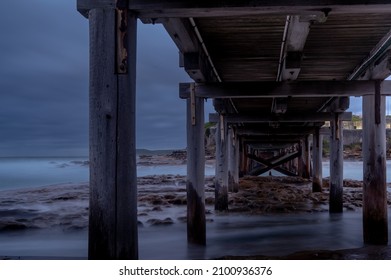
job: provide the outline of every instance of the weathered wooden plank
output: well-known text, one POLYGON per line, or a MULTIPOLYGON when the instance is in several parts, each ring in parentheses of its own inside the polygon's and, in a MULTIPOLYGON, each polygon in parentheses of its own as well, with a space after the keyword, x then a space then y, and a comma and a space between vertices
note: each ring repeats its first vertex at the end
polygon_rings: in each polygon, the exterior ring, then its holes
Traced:
MULTIPOLYGON (((334 113, 323 112, 322 113, 302 114, 303 115, 297 114, 294 115, 288 114, 278 116, 274 115, 237 115, 231 114, 225 116, 227 123, 253 123, 276 122, 288 122, 286 123, 295 122, 320 122, 329 121, 333 119, 334 113)), ((350 121, 352 117, 352 112, 345 112, 340 114, 340 119, 343 121, 350 121)), ((214 123, 218 122, 218 115, 213 113, 209 115, 209 121, 214 123)))
POLYGON ((321 192, 322 190, 323 179, 322 176, 322 160, 323 140, 323 136, 320 132, 320 129, 317 129, 313 135, 313 168, 312 187, 312 191, 315 192, 321 192))
POLYGON ((330 148, 330 184, 329 207, 329 213, 339 213, 343 211, 343 129, 342 122, 339 116, 341 114, 336 113, 334 119, 330 123, 331 127, 330 148))
POLYGON ((215 210, 222 211, 228 210, 228 175, 227 144, 227 122, 225 121, 223 116, 220 116, 220 120, 217 124, 216 131, 216 163, 215 186, 215 210))
POLYGON ((206 244, 206 233, 205 210, 205 196, 204 185, 205 176, 204 172, 205 166, 204 130, 204 100, 201 98, 195 98, 194 100, 190 99, 187 100, 187 179, 186 183, 187 193, 187 239, 189 243, 204 245, 206 244), (195 110, 191 109, 194 105, 195 110), (195 114, 194 118, 191 114, 195 114))
MULTIPOLYGON (((267 82, 235 82, 213 83, 199 83, 195 84, 195 88, 196 96, 206 98, 259 98, 282 97, 342 97, 370 95, 373 94, 373 89, 375 81, 303 81, 281 82, 265 81, 267 82)), ((181 98, 189 98, 191 83, 180 83, 179 88, 179 94, 181 98)), ((391 95, 391 81, 385 81, 383 85, 383 90, 382 95, 391 95)))
POLYGON ((377 104, 375 96, 365 96, 363 99, 363 180, 363 222, 364 242, 367 244, 380 244, 384 245, 388 243, 388 229, 387 206, 386 168, 386 146, 385 123, 385 98, 380 96, 381 87, 376 87, 376 94, 380 100, 377 104), (376 121, 377 113, 381 119, 376 121))
POLYGON ((136 18, 129 13, 127 32, 128 74, 124 75, 116 74, 115 30, 115 9, 95 9, 90 11, 90 169, 89 259, 134 259, 138 258, 137 233, 137 196, 135 150, 135 79, 136 35, 136 18))

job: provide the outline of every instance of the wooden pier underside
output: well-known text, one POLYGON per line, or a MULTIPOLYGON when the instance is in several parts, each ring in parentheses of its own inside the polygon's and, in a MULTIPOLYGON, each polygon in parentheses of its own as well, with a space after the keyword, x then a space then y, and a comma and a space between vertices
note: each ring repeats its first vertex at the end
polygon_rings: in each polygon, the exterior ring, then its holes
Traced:
POLYGON ((85 16, 90 18, 91 44, 91 79, 90 83, 91 109, 90 144, 92 157, 90 227, 90 258, 137 258, 137 249, 129 250, 126 246, 137 246, 137 217, 134 211, 134 177, 136 170, 134 163, 135 150, 133 133, 134 123, 133 97, 135 85, 135 17, 146 23, 162 24, 178 48, 180 65, 195 82, 179 85, 180 97, 187 99, 188 139, 190 164, 188 168, 188 194, 189 242, 205 244, 206 240, 201 162, 203 145, 200 140, 200 99, 212 98, 217 114, 211 120, 217 122, 216 187, 216 210, 227 210, 229 191, 234 190, 239 174, 250 172, 251 158, 265 166, 254 173, 275 168, 294 174, 313 178, 313 191, 321 191, 322 180, 321 163, 321 128, 327 120, 331 123, 331 145, 330 212, 342 212, 342 121, 349 118, 349 96, 364 96, 364 137, 363 141, 364 165, 364 237, 367 244, 387 244, 387 224, 385 172, 385 149, 384 96, 391 94, 391 82, 382 81, 391 74, 391 3, 385 0, 352 0, 348 1, 330 0, 217 1, 77 0, 78 10, 85 16), (110 104, 120 104, 123 97, 130 103, 128 111, 121 105, 115 110, 115 116, 105 110, 99 101, 105 92, 111 93, 101 99, 110 104), (107 127, 112 127, 114 137, 104 138, 102 134, 107 127), (121 81, 118 88, 112 88, 102 77, 109 81, 121 81), (122 227, 119 223, 126 218, 131 220, 131 227, 122 227), (123 149, 126 140, 130 146, 124 149, 129 158, 122 157, 119 148, 123 149), (274 154, 265 160, 261 153, 274 154), (114 189, 107 190, 106 181, 114 189), (125 205, 132 205, 130 213, 125 205))

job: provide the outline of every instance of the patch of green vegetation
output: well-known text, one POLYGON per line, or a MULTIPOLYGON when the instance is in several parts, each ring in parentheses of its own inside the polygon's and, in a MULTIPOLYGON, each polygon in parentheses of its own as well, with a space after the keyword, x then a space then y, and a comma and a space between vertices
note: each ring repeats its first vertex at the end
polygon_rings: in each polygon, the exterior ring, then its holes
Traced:
POLYGON ((210 136, 210 128, 215 126, 215 123, 209 122, 207 122, 207 124, 206 122, 204 126, 205 130, 205 136, 208 137, 210 136))
POLYGON ((362 121, 362 117, 358 115, 354 115, 353 114, 352 119, 353 122, 358 121, 362 121))

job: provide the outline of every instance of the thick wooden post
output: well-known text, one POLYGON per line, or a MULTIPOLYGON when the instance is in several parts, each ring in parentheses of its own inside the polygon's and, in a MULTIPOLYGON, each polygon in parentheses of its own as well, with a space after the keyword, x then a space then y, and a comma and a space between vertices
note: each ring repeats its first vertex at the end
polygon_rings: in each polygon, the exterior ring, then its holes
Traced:
POLYGON ((238 139, 239 143, 240 162, 240 166, 239 177, 242 177, 248 174, 247 165, 247 147, 243 139, 241 138, 238 139))
POLYGON ((225 122, 223 115, 220 115, 220 119, 217 124, 216 135, 216 163, 215 186, 215 210, 223 211, 228 210, 228 172, 227 149, 227 137, 228 137, 226 120, 225 122))
POLYGON ((238 190, 239 176, 239 168, 238 147, 238 143, 237 139, 235 135, 234 127, 230 127, 228 130, 228 156, 229 154, 228 161, 228 187, 229 191, 233 192, 237 192, 238 190))
POLYGON ((312 175, 312 167, 311 154, 312 138, 311 136, 311 139, 309 134, 306 138, 305 142, 306 146, 306 165, 307 179, 310 179, 312 175))
POLYGON ((312 191, 315 192, 321 192, 322 190, 322 159, 323 141, 323 137, 320 133, 320 129, 316 129, 316 130, 313 136, 313 174, 312 191))
POLYGON ((234 155, 235 159, 234 160, 233 174, 234 184, 233 190, 234 192, 238 192, 239 190, 239 173, 240 155, 240 151, 239 153, 240 148, 239 139, 237 134, 235 132, 234 134, 234 151, 235 149, 234 155))
POLYGON ((189 243, 204 245, 206 244, 206 233, 205 210, 205 195, 204 191, 205 179, 205 158, 204 135, 204 100, 201 98, 195 97, 193 93, 190 98, 187 99, 187 180, 186 184, 187 190, 187 238, 189 243))
POLYGON ((302 178, 306 178, 308 177, 306 171, 307 173, 306 158, 306 154, 307 156, 306 150, 305 139, 301 139, 303 140, 300 140, 298 145, 299 145, 300 156, 298 158, 298 173, 302 178))
POLYGON ((138 259, 137 212, 137 188, 135 135, 136 35, 136 17, 126 9, 122 10, 106 9, 94 9, 89 12, 90 32, 90 179, 89 234, 89 259, 138 259))
POLYGON ((343 211, 343 130, 342 123, 337 112, 334 119, 330 122, 331 126, 330 149, 330 183, 329 212, 334 213, 338 213, 343 211))
POLYGON ((388 243, 387 204, 386 171, 386 159, 385 106, 385 97, 381 95, 381 82, 376 82, 375 95, 368 95, 363 97, 363 182, 363 224, 364 242, 367 244, 380 244, 384 245, 388 243))

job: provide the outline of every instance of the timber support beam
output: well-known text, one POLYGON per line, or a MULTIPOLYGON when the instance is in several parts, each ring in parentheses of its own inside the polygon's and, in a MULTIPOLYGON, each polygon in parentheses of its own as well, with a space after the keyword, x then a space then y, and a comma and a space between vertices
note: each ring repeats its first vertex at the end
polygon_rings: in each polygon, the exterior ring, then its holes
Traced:
POLYGON ((116 7, 96 8, 89 11, 90 37, 90 84, 89 88, 90 120, 89 128, 90 136, 90 192, 89 215, 89 259, 138 259, 137 189, 135 125, 136 61, 136 37, 137 17, 121 5, 116 7))
POLYGON ((204 188, 205 182, 205 158, 204 135, 204 100, 193 96, 192 98, 187 99, 187 179, 186 183, 187 195, 187 235, 188 243, 206 245, 206 233, 205 210, 205 192, 204 188))
POLYGON ((367 244, 377 244, 386 245, 388 242, 388 228, 387 205, 386 168, 386 150, 385 119, 385 98, 381 96, 381 82, 378 80, 375 90, 375 94, 370 96, 365 96, 363 100, 363 135, 363 222, 364 242, 367 244))
POLYGON ((227 123, 224 116, 220 115, 219 123, 217 123, 216 134, 216 158, 215 189, 215 210, 222 211, 228 210, 228 161, 227 157, 228 145, 227 141, 228 135, 227 123))
POLYGON ((343 128, 341 119, 339 113, 336 113, 334 119, 330 122, 331 127, 330 148, 330 180, 329 213, 339 213, 343 211, 343 128))
POLYGON ((320 131, 320 129, 317 129, 313 135, 313 168, 312 187, 312 191, 315 192, 321 192, 322 190, 323 179, 322 176, 322 160, 323 140, 323 136, 320 131))

